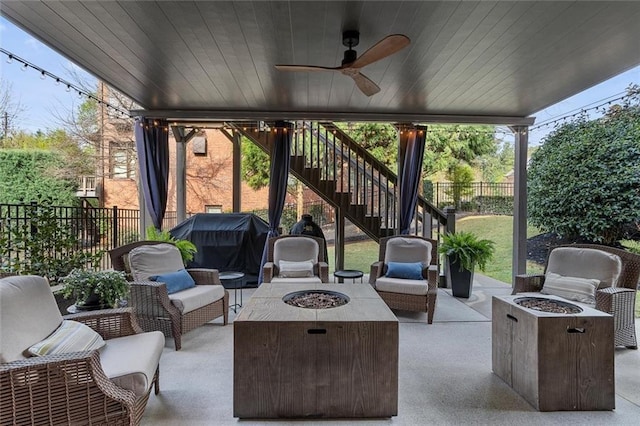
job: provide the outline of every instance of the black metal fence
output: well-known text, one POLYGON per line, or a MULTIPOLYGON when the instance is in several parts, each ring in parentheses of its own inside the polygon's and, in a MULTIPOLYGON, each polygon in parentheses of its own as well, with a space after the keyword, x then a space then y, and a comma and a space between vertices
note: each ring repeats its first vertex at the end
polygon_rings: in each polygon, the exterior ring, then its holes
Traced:
MULTIPOLYGON (((63 259, 71 253, 81 252, 89 256, 93 255, 97 257, 101 254, 100 267, 107 268, 111 266, 106 251, 123 244, 139 240, 141 235, 139 210, 115 208, 97 208, 90 206, 75 207, 63 206, 51 206, 34 203, 28 204, 0 204, 0 270, 9 270, 22 262, 33 261, 37 254, 35 250, 47 252, 47 258, 53 261, 63 259)), ((169 229, 176 224, 176 212, 166 212, 165 229, 169 229)))
POLYGON ((424 189, 424 197, 441 209, 448 206, 454 206, 457 212, 463 212, 481 214, 497 214, 512 215, 514 207, 514 184, 509 182, 501 183, 474 182, 466 184, 459 184, 444 182, 425 182, 424 189))

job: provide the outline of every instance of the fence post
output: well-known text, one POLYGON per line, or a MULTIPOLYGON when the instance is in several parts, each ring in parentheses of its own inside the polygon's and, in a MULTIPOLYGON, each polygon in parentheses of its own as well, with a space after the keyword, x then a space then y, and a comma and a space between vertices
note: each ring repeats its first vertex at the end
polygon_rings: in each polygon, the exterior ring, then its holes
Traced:
POLYGON ((34 214, 37 208, 37 202, 35 201, 31 201, 30 204, 32 208, 29 215, 30 227, 30 232, 32 236, 36 235, 38 231, 37 226, 34 221, 34 214))
POLYGON ((113 231, 112 240, 113 248, 115 248, 119 246, 118 242, 119 238, 118 237, 119 233, 118 224, 119 223, 118 218, 118 208, 117 206, 113 206, 112 211, 112 233, 113 231))
POLYGON ((445 206, 444 211, 447 217, 447 219, 446 232, 451 233, 455 232, 455 215, 456 209, 453 207, 446 207, 445 206))

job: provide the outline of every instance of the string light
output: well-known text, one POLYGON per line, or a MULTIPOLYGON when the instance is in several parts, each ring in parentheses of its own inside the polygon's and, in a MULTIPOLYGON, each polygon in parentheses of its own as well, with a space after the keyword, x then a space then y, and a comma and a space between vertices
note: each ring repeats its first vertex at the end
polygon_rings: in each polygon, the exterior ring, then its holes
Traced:
POLYGON ((66 86, 65 91, 70 93, 72 89, 77 92, 79 97, 85 97, 104 104, 108 108, 126 118, 133 118, 128 111, 112 105, 100 99, 94 95, 75 85, 24 59, 19 57, 12 53, 0 47, 0 53, 1 53, 7 56, 6 63, 11 63, 15 61, 21 64, 21 70, 26 71, 30 68, 38 72, 41 79, 45 79, 49 77, 54 80, 56 85, 62 84, 66 86))

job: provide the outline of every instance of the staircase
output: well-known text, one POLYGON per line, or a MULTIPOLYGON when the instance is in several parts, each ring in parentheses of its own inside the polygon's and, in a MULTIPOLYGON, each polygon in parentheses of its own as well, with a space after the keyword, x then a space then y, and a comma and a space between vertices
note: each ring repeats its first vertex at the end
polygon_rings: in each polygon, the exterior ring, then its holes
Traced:
MULTIPOLYGON (((397 178, 395 174, 331 122, 305 122, 296 122, 291 147, 290 173, 314 191, 346 218, 377 242, 382 237, 396 234, 398 210, 397 201, 397 178)), ((412 234, 437 239, 439 234, 446 231, 448 216, 419 195, 413 223, 411 229, 412 234)), ((254 123, 250 125, 246 123, 226 123, 269 153, 276 134, 262 123, 254 123)))

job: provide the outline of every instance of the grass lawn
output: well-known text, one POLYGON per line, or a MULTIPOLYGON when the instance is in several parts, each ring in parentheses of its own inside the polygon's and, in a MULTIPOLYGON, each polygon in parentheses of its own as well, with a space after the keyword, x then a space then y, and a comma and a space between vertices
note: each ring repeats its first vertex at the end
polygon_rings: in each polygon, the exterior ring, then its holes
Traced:
MULTIPOLYGON (((474 232, 481 238, 489 239, 495 242, 496 252, 494 258, 487 266, 483 274, 506 283, 511 283, 512 239, 512 224, 513 218, 509 216, 470 216, 459 220, 456 224, 456 229, 474 232)), ((369 240, 365 241, 350 243, 345 246, 345 269, 355 269, 368 272, 371 264, 377 260, 379 247, 377 243, 369 240)), ((328 246, 330 271, 335 271, 334 258, 334 246, 328 246)), ((527 273, 542 272, 542 266, 527 262, 527 273)), ((539 233, 536 228, 529 227, 527 236, 533 236, 539 233)))

